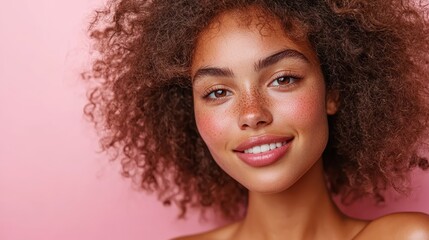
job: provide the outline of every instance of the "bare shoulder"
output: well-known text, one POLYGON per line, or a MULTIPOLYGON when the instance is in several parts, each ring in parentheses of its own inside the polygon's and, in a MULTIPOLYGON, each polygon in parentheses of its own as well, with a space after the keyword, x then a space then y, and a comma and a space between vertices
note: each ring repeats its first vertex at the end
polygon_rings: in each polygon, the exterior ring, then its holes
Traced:
POLYGON ((234 223, 227 225, 210 231, 198 234, 180 237, 172 239, 173 240, 203 240, 201 239, 208 240, 222 240, 231 239, 231 237, 236 231, 239 225, 239 223, 234 223))
POLYGON ((396 239, 405 240, 429 240, 429 215, 423 213, 411 212, 401 213, 390 214, 379 218, 374 220, 367 225, 355 239, 387 239, 392 240, 396 239))

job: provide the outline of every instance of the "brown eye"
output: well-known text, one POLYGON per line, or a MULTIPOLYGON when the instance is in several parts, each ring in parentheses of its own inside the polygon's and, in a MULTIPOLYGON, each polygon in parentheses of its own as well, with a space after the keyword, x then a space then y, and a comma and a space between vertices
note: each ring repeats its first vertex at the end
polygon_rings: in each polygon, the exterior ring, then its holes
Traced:
POLYGON ((219 89, 215 90, 211 92, 207 95, 207 98, 214 99, 230 96, 231 94, 230 92, 224 89, 219 89))
POLYGON ((214 93, 215 97, 217 97, 217 98, 226 96, 226 91, 224 90, 216 90, 214 93))
POLYGON ((274 80, 271 84, 273 86, 277 86, 286 85, 296 82, 298 79, 294 77, 290 76, 281 76, 283 77, 279 77, 274 80))

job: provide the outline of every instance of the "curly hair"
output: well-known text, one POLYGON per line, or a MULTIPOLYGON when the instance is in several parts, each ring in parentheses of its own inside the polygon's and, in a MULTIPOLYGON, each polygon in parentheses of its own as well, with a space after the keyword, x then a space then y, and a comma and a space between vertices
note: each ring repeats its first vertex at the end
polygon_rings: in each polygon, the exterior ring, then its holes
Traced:
POLYGON ((190 68, 193 52, 199 33, 207 27, 216 16, 226 11, 256 6, 279 19, 287 33, 305 32, 293 36, 308 40, 319 58, 327 89, 338 91, 340 110, 333 116, 329 116, 329 143, 323 154, 324 167, 330 192, 341 195, 344 201, 370 195, 382 202, 384 190, 392 187, 403 194, 408 190, 407 180, 412 169, 416 167, 427 169, 429 165, 425 158, 419 157, 418 150, 428 129, 429 109, 427 102, 429 69, 428 65, 429 35, 427 9, 422 2, 399 0, 366 1, 362 0, 308 0, 292 1, 270 0, 224 0, 220 1, 200 0, 111 0, 103 10, 99 11, 88 29, 98 54, 85 78, 96 85, 89 90, 89 102, 85 108, 85 113, 102 133, 101 142, 103 150, 114 150, 121 161, 124 175, 138 180, 140 187, 151 192, 157 192, 160 199, 167 204, 173 202, 180 207, 184 216, 188 207, 197 206, 202 208, 211 207, 219 210, 227 217, 236 218, 247 198, 247 190, 219 168, 212 158, 197 130, 194 117, 190 68))

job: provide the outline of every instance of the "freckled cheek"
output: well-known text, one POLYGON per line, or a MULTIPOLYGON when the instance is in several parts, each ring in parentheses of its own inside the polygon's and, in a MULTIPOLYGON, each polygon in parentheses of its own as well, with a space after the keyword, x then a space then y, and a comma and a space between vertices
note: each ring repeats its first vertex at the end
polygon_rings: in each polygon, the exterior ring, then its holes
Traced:
POLYGON ((280 114, 280 119, 286 120, 291 124, 296 127, 298 131, 302 131, 309 128, 318 127, 326 122, 326 112, 324 104, 324 98, 316 95, 306 94, 306 95, 294 97, 288 101, 284 101, 287 103, 275 106, 280 114))
POLYGON ((227 118, 224 117, 226 113, 214 111, 207 110, 209 111, 200 111, 196 110, 195 115, 197 127, 200 134, 203 139, 210 148, 215 145, 217 146, 221 144, 221 140, 225 138, 224 134, 228 132, 227 127, 232 125, 227 123, 227 118))

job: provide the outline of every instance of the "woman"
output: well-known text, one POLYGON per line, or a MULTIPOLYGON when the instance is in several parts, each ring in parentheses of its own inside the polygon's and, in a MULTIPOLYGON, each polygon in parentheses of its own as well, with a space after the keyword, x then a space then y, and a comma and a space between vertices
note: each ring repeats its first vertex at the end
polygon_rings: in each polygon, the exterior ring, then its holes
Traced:
POLYGON ((92 75, 100 84, 93 90, 86 110, 88 115, 107 130, 102 141, 105 149, 116 149, 123 153, 122 162, 125 174, 137 178, 144 190, 158 191, 161 199, 168 203, 173 202, 182 208, 182 216, 189 206, 211 207, 238 221, 219 229, 182 239, 344 239, 414 239, 429 239, 429 218, 423 213, 401 213, 390 215, 369 222, 346 217, 331 203, 330 194, 341 194, 343 201, 351 201, 365 195, 371 195, 381 202, 384 190, 391 187, 400 192, 407 191, 406 179, 411 169, 418 166, 424 169, 428 167, 427 159, 418 157, 417 151, 428 128, 429 110, 426 103, 428 80, 427 53, 429 49, 427 10, 405 1, 227 1, 129 1, 112 2, 107 11, 100 12, 90 30, 101 54, 93 66, 92 75))

